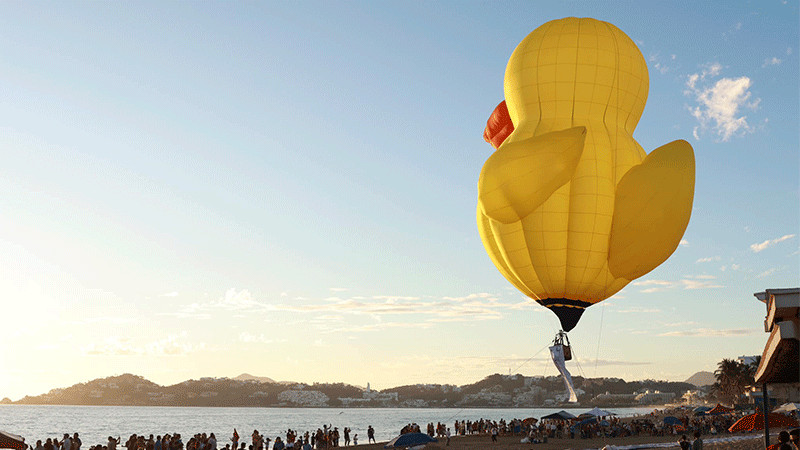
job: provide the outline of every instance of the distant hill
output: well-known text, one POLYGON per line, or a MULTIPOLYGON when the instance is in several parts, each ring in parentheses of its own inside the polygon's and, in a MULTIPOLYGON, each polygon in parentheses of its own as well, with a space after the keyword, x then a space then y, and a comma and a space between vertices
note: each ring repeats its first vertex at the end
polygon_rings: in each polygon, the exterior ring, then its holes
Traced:
POLYGON ((699 387, 708 386, 714 384, 716 380, 715 376, 712 372, 703 371, 695 373, 684 382, 699 387))
POLYGON ((264 383, 277 383, 273 379, 266 377, 259 377, 251 375, 247 373, 244 373, 236 377, 232 380, 245 381, 258 381, 264 383))
MULTIPOLYGON (((475 383, 465 385, 415 384, 376 391, 342 383, 301 383, 275 382, 268 378, 242 374, 234 379, 207 377, 185 381, 169 386, 161 386, 137 375, 125 374, 76 384, 70 387, 54 389, 43 395, 25 397, 13 403, 18 404, 165 406, 312 407, 453 407, 518 407, 559 406, 565 399, 563 380, 559 376, 533 377, 493 374, 475 383)), ((686 391, 695 389, 694 385, 687 383, 651 380, 627 382, 617 378, 600 378, 586 379, 576 375, 573 379, 580 402, 586 405, 619 406, 641 406, 647 404, 661 404, 681 397, 686 391), (654 391, 662 394, 653 396, 654 391)))

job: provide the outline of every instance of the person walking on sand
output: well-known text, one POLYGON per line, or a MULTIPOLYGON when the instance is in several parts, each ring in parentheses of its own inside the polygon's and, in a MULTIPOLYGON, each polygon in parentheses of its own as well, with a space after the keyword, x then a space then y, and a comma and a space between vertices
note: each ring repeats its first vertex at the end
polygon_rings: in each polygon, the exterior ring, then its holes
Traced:
POLYGON ((446 430, 446 446, 448 446, 450 445, 451 433, 451 429, 448 427, 446 430))

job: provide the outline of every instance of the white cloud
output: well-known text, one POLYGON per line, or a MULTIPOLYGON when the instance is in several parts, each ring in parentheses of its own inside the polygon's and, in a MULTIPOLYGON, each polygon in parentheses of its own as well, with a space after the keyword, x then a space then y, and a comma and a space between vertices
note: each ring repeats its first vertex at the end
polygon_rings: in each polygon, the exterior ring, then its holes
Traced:
MULTIPOLYGON (((650 62, 652 62, 655 69, 662 74, 666 74, 671 68, 665 64, 661 60, 659 53, 652 53, 649 58, 650 62)), ((675 61, 675 55, 671 55, 671 60, 675 61)))
POLYGON ((705 279, 694 279, 696 280, 688 279, 684 279, 680 281, 683 286, 684 290, 710 289, 721 288, 725 286, 716 284, 709 280, 705 279))
POLYGON ((679 243, 680 246, 688 247, 690 246, 689 242, 685 239, 681 239, 681 241, 679 243))
POLYGON ((238 338, 239 341, 245 343, 258 343, 267 344, 279 342, 286 342, 286 339, 280 339, 278 340, 270 338, 265 337, 263 333, 257 335, 245 332, 240 332, 238 338))
POLYGON ((724 272, 729 268, 733 271, 737 271, 742 267, 738 264, 732 264, 729 266, 722 266, 720 267, 720 271, 724 272))
POLYGON ((716 261, 720 261, 722 257, 718 256, 714 256, 712 257, 707 257, 696 260, 696 263, 702 263, 716 261))
POLYGON ((630 307, 630 308, 618 310, 615 312, 624 313, 659 313, 663 311, 660 309, 652 308, 634 307, 630 307))
POLYGON ((130 338, 109 336, 102 344, 92 343, 82 349, 85 354, 95 356, 99 355, 106 356, 175 356, 188 354, 205 348, 205 344, 201 343, 197 344, 185 342, 186 332, 179 334, 172 334, 159 340, 143 344, 134 343, 130 338))
POLYGON ((632 285, 641 286, 648 286, 652 285, 661 286, 671 286, 673 283, 669 281, 661 280, 644 280, 646 281, 641 281, 633 282, 632 285))
POLYGON ((711 79, 721 74, 722 66, 718 63, 714 63, 705 66, 701 72, 689 75, 686 83, 687 89, 685 94, 694 98, 698 105, 689 108, 692 115, 698 120, 699 124, 693 131, 695 138, 699 139, 702 132, 709 130, 716 134, 721 142, 729 141, 732 137, 742 135, 755 129, 747 121, 747 117, 741 114, 742 108, 757 109, 760 102, 759 98, 753 99, 750 90, 752 83, 749 77, 743 76, 736 78, 721 78, 713 82, 711 79))
MULTIPOLYGON (((427 297, 387 295, 363 296, 334 296, 316 299, 306 298, 294 298, 290 300, 284 297, 275 302, 262 302, 254 299, 247 290, 236 291, 230 288, 222 298, 210 302, 188 304, 176 313, 165 312, 161 314, 174 315, 183 318, 212 318, 223 312, 245 314, 240 317, 250 317, 254 314, 295 313, 312 314, 307 318, 319 328, 334 329, 342 331, 372 331, 376 327, 359 327, 355 329, 345 329, 329 320, 314 323, 314 319, 325 316, 341 318, 345 315, 365 315, 383 323, 382 327, 413 327, 404 323, 387 325, 381 321, 387 316, 407 315, 415 318, 426 327, 433 323, 442 322, 499 320, 510 311, 523 309, 537 311, 547 311, 530 299, 524 297, 517 301, 502 301, 497 295, 486 293, 476 293, 458 297, 427 297)), ((242 334, 239 339, 246 342, 259 342, 262 337, 242 334)), ((517 292, 507 294, 515 297, 520 297, 517 292)))
POLYGON ((775 239, 767 240, 760 243, 757 243, 750 245, 750 249, 755 253, 760 252, 781 242, 794 238, 797 235, 793 234, 788 234, 775 239))
POLYGON ((269 305, 254 300, 250 292, 246 289, 238 291, 232 288, 227 290, 224 296, 212 301, 204 303, 193 303, 185 306, 182 311, 174 315, 184 318, 188 317, 201 318, 209 318, 212 311, 244 311, 265 310, 269 305))
POLYGON ((771 57, 773 58, 769 58, 765 59, 763 65, 762 63, 762 67, 766 67, 772 65, 777 65, 781 63, 782 61, 781 59, 776 57, 771 57))
POLYGON ((699 337, 721 337, 742 336, 755 334, 759 331, 755 329, 722 329, 720 330, 704 328, 700 328, 696 329, 682 330, 668 332, 657 335, 664 337, 676 336, 699 337))
POLYGON ((653 286, 639 291, 642 293, 653 293, 681 287, 685 290, 712 289, 724 287, 713 282, 715 277, 706 274, 695 276, 686 276, 678 282, 659 280, 649 280, 631 283, 632 285, 641 286, 653 286))
POLYGON ((764 278, 769 276, 776 272, 777 269, 775 268, 771 268, 757 275, 757 278, 764 278))

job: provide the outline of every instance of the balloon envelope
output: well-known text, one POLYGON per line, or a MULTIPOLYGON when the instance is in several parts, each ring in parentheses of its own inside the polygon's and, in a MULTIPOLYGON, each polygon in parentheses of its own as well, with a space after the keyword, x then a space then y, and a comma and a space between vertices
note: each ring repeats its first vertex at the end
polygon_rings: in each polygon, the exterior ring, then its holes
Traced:
POLYGON ((556 314, 567 332, 576 325, 584 309, 605 299, 665 261, 676 250, 690 219, 694 189, 694 153, 686 141, 674 141, 647 154, 632 135, 645 106, 649 84, 646 61, 632 40, 614 25, 590 18, 567 18, 548 22, 530 33, 515 49, 507 65, 504 84, 505 100, 493 110, 483 137, 497 149, 485 163, 478 181, 477 221, 480 235, 493 264, 516 288, 556 314))

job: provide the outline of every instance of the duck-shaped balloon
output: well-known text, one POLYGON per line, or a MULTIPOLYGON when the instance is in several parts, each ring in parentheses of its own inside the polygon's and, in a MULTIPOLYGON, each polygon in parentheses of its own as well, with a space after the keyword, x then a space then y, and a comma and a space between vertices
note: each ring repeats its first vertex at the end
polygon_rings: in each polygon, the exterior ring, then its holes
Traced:
POLYGON ((506 68, 504 87, 505 101, 500 103, 489 120, 483 137, 497 148, 484 165, 479 178, 477 217, 479 232, 487 252, 498 269, 515 287, 556 314, 566 332, 576 325, 586 307, 602 301, 664 262, 677 248, 690 219, 694 190, 695 166, 692 146, 680 139, 646 153, 632 135, 645 106, 649 84, 646 62, 633 41, 613 24, 589 18, 566 18, 548 22, 531 32, 515 49, 506 68))

